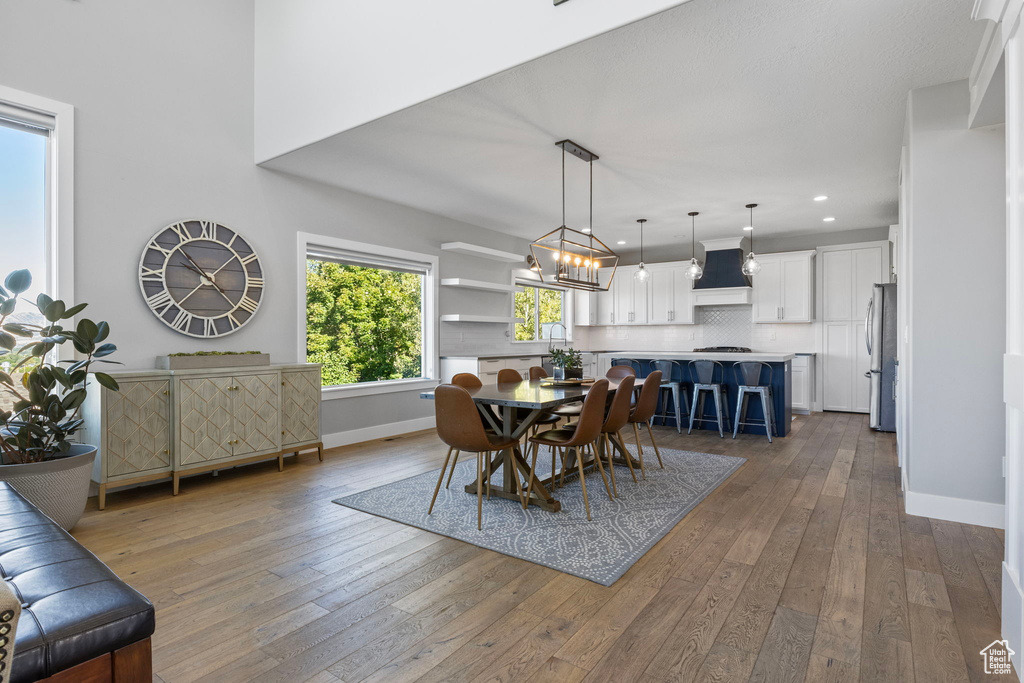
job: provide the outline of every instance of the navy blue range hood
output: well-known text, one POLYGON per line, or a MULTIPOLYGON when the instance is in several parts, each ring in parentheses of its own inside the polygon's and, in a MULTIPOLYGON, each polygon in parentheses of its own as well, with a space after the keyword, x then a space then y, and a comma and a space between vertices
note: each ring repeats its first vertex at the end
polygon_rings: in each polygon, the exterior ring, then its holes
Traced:
MULTIPOLYGON (((742 248, 710 249, 706 251, 702 277, 694 283, 694 290, 744 287, 751 287, 751 280, 742 273, 742 266, 745 256, 742 248)), ((707 247, 716 242, 721 242, 725 240, 711 240, 702 243, 707 247)))

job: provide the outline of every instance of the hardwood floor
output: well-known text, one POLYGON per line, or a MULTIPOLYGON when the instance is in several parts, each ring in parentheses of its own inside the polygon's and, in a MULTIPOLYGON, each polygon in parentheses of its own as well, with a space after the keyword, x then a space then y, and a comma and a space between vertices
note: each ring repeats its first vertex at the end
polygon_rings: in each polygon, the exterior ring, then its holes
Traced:
POLYGON ((76 537, 158 607, 153 659, 157 681, 318 681, 644 681, 984 681, 980 650, 999 635, 1001 535, 990 529, 904 515, 892 435, 869 431, 865 416, 827 413, 798 418, 791 436, 769 445, 763 437, 720 438, 710 432, 680 437, 673 429, 655 428, 660 446, 745 456, 746 463, 610 587, 335 505, 336 497, 441 467, 445 450, 432 432, 331 450, 321 465, 312 454, 289 460, 283 474, 271 462, 183 480, 181 496, 169 496, 169 483, 110 495, 104 513, 92 507, 75 531, 76 537))

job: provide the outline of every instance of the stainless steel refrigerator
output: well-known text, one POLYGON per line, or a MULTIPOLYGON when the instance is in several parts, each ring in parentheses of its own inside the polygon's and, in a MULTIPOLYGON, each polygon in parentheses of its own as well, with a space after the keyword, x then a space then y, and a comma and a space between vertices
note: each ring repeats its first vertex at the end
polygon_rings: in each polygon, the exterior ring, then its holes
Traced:
POLYGON ((868 305, 866 321, 866 336, 867 350, 870 357, 870 369, 867 375, 870 379, 870 428, 890 432, 896 431, 897 333, 897 299, 896 284, 874 284, 872 298, 868 305))

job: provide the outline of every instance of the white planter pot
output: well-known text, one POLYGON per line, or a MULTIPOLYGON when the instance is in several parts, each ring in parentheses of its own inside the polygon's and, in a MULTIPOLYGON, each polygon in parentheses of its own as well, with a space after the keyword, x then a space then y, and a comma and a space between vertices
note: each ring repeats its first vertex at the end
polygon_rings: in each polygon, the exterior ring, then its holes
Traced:
POLYGON ((83 514, 88 496, 92 469, 97 449, 93 446, 76 444, 71 446, 71 454, 67 457, 36 463, 0 465, 0 481, 7 481, 27 499, 66 531, 72 529, 83 514))

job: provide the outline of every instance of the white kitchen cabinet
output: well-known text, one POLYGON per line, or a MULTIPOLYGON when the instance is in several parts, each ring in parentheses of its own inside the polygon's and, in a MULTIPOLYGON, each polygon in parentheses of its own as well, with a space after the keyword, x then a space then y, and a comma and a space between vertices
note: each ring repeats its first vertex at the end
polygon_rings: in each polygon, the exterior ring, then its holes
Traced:
POLYGON ((611 325, 615 323, 615 289, 620 278, 617 274, 608 291, 598 291, 592 295, 595 301, 596 311, 597 325, 611 325))
POLYGON ((580 326, 593 326, 599 324, 598 319, 597 301, 598 293, 579 290, 575 290, 574 296, 573 324, 580 326))
POLYGON ((814 251, 800 251, 758 255, 762 266, 761 271, 753 277, 753 321, 759 323, 805 323, 813 321, 813 267, 814 251))
POLYGON ((634 276, 638 269, 638 266, 628 266, 619 268, 612 285, 614 303, 613 324, 620 325, 646 324, 648 320, 648 282, 637 282, 634 276))
POLYGON ((887 241, 819 248, 821 310, 823 319, 822 364, 822 409, 863 413, 869 412, 870 380, 865 375, 871 365, 865 342, 865 318, 868 304, 872 297, 874 283, 888 282, 889 274, 888 265, 889 257, 887 241))
POLYGON ((694 308, 692 300, 692 281, 684 276, 684 264, 678 263, 654 264, 649 268, 651 275, 646 286, 649 294, 647 323, 652 324, 692 324, 694 320, 694 308))
POLYGON ((881 246, 822 251, 823 277, 822 281, 823 313, 824 320, 851 320, 864 317, 876 283, 888 282, 884 266, 888 259, 881 246))
POLYGON ((670 324, 674 305, 674 279, 670 264, 658 264, 648 268, 650 272, 648 283, 648 288, 650 299, 648 322, 652 324, 670 324))
POLYGON ((506 369, 512 369, 519 373, 524 379, 528 379, 530 367, 542 365, 542 356, 535 354, 524 354, 520 356, 508 356, 483 358, 477 357, 442 357, 440 365, 442 382, 450 383, 454 375, 461 373, 470 373, 476 375, 485 384, 496 384, 499 371, 506 369))
POLYGON ((814 357, 810 355, 798 355, 793 359, 791 367, 792 387, 792 408, 794 412, 808 414, 812 411, 814 391, 814 357))
POLYGON ((870 380, 865 376, 870 367, 870 358, 867 352, 865 337, 865 324, 863 320, 829 321, 824 322, 823 403, 823 410, 829 410, 864 413, 869 411, 870 380))

